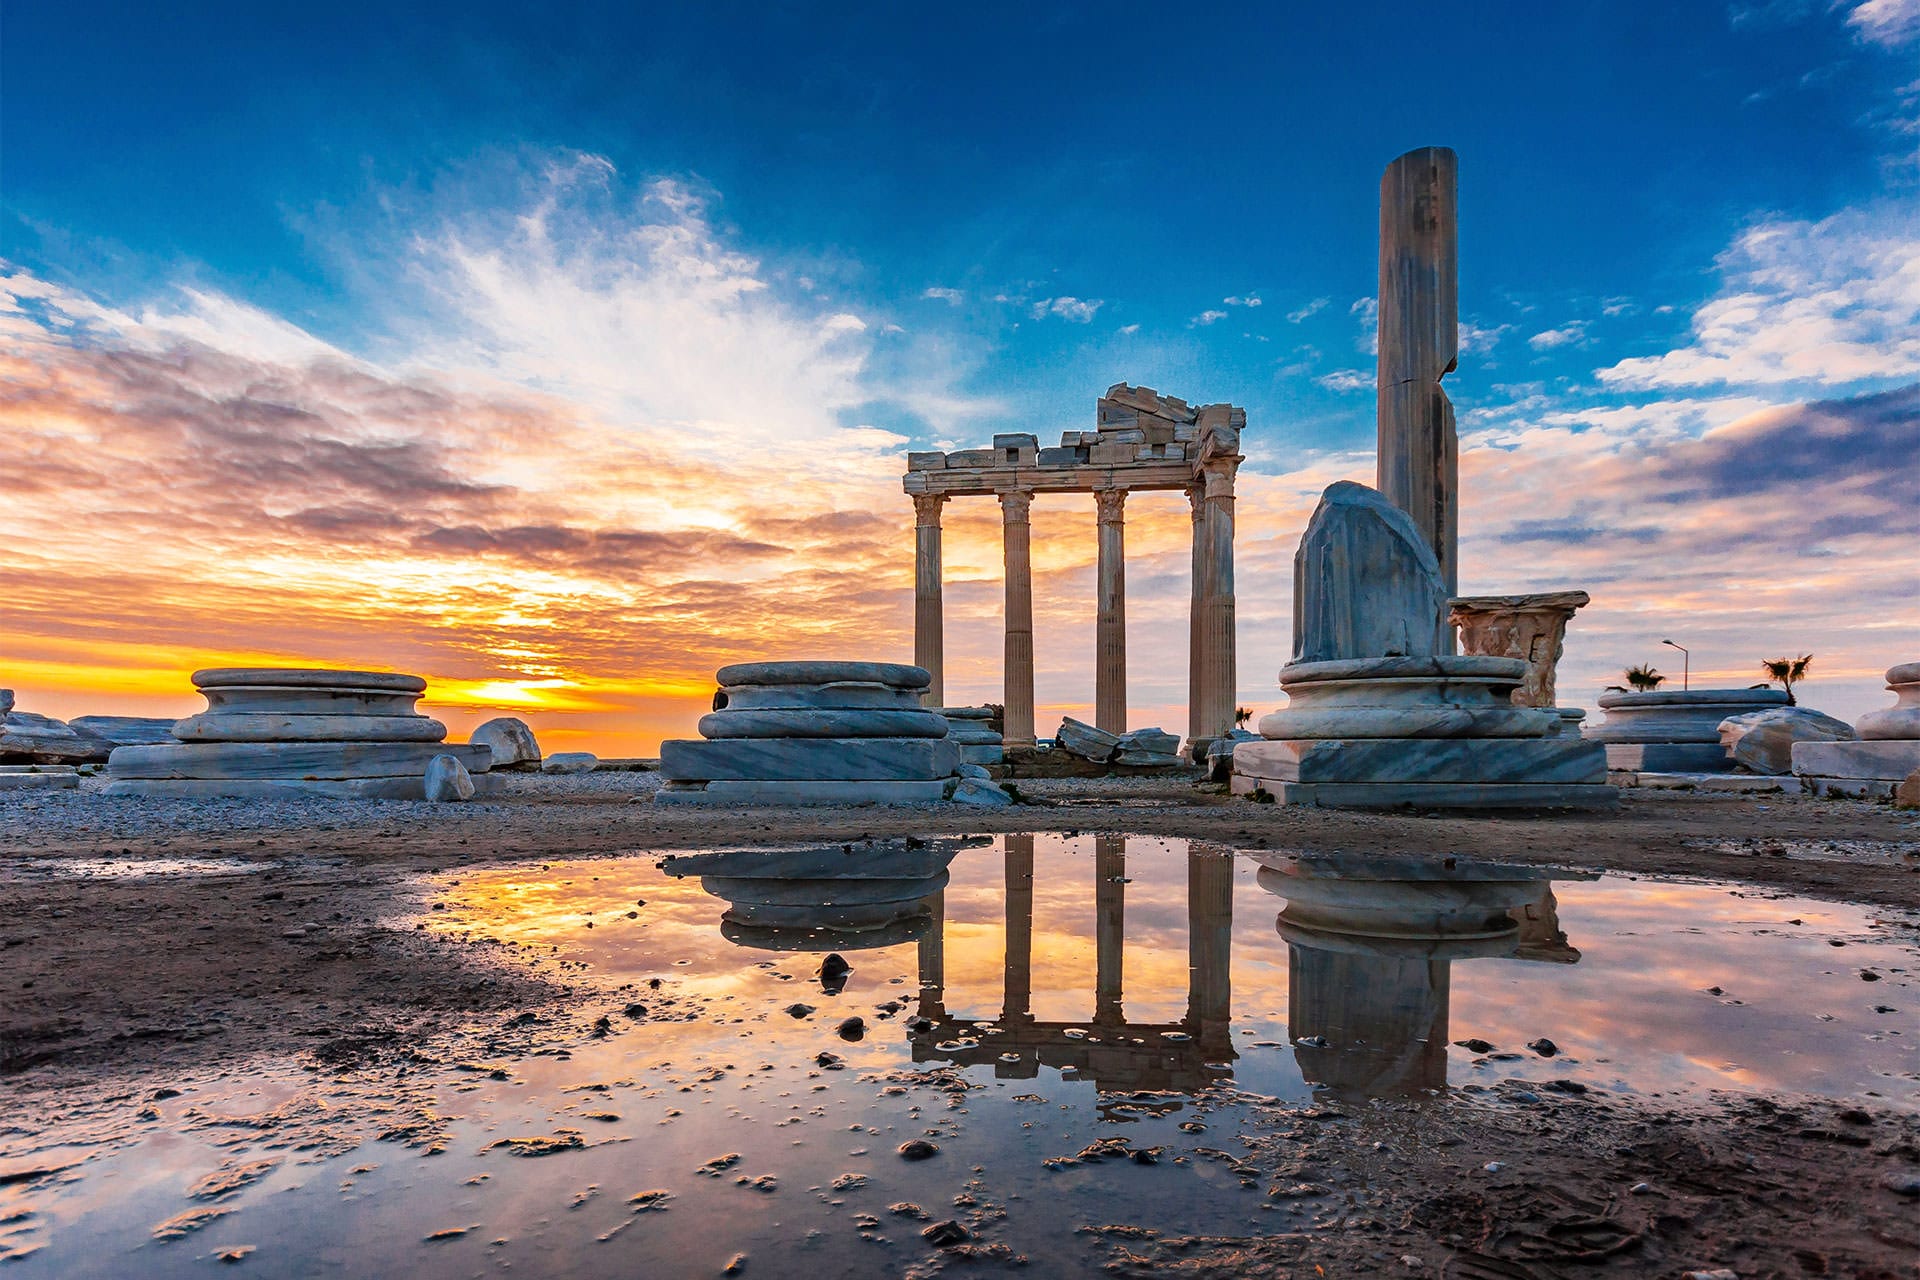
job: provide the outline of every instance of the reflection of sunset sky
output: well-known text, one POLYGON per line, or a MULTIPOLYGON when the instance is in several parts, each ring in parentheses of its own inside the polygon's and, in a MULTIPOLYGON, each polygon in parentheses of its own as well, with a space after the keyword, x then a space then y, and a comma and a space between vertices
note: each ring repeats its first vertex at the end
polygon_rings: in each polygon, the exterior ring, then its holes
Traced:
MULTIPOLYGON (((1915 1034, 1912 928, 1871 929, 1872 913, 1809 900, 1743 897, 1714 886, 1611 879, 1557 885, 1560 924, 1583 957, 1573 966, 1493 958, 1453 962, 1449 1040, 1480 1038, 1523 1058, 1476 1067, 1467 1051, 1451 1049, 1450 1084, 1569 1077, 1597 1086, 1649 1093, 1717 1087, 1854 1096, 1872 1090, 1898 1105, 1920 1105, 1920 1039, 1915 1034), (1523 1047, 1543 1035, 1561 1047, 1559 1058, 1539 1059, 1523 1047), (1866 966, 1884 975, 1870 984, 1856 976, 1866 966)), ((677 993, 714 999, 711 1020, 642 1025, 626 1044, 722 1045, 741 1033, 723 1020, 744 1016, 776 1040, 811 1043, 776 1010, 795 999, 820 1006, 816 1019, 863 1011, 890 997, 912 1002, 918 988, 918 945, 844 952, 855 968, 845 995, 823 1000, 814 979, 817 954, 762 951, 725 942, 718 929, 726 904, 689 881, 660 876, 648 860, 577 863, 543 873, 514 869, 469 873, 449 895, 453 910, 428 915, 433 927, 533 945, 627 982, 660 975, 677 993)), ((1177 1023, 1188 1011, 1187 857, 1179 839, 1134 837, 1127 840, 1123 994, 1130 1023, 1177 1023)), ((1235 873, 1231 975, 1236 1079, 1254 1089, 1294 1094, 1302 1087, 1287 1042, 1288 947, 1274 927, 1284 901, 1255 883, 1256 864, 1241 858, 1235 873)), ((1036 835, 1031 1013, 1042 1021, 1092 1024, 1095 980, 1093 837, 1036 835)), ((1005 853, 998 847, 961 850, 944 897, 945 1009, 957 1018, 999 1018, 1005 989, 1005 853)), ((868 1065, 898 1060, 905 1036, 896 1023, 877 1023, 855 1055, 868 1065)))

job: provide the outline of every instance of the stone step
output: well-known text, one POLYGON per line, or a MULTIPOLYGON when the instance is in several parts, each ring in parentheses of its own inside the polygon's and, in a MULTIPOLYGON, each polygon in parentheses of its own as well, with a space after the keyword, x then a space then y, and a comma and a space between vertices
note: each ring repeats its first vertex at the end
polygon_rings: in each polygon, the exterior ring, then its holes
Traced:
POLYGON ((308 742, 441 742, 447 734, 445 724, 424 716, 377 715, 373 716, 204 713, 179 721, 174 728, 175 737, 188 742, 238 742, 261 743, 308 742))
POLYGON ((934 780, 951 776, 961 763, 959 746, 944 739, 918 738, 736 738, 720 740, 668 740, 661 745, 661 773, 670 781, 708 781, 720 779, 789 782, 833 781, 934 780))
POLYGON ((730 708, 704 715, 697 725, 701 736, 709 740, 831 738, 847 739, 906 738, 937 739, 948 736, 948 722, 942 717, 926 710, 880 709, 792 709, 738 710, 730 708))
POLYGON ((328 742, 249 743, 216 742, 124 747, 115 750, 109 761, 109 775, 115 779, 200 779, 329 780, 423 776, 430 761, 439 754, 453 756, 472 774, 485 773, 492 765, 492 751, 484 745, 429 743, 328 742))
POLYGON ((1599 744, 1568 737, 1537 738, 1377 739, 1254 741, 1240 743, 1233 754, 1233 772, 1279 781, 1310 783, 1605 784, 1607 777, 1607 750, 1599 744))

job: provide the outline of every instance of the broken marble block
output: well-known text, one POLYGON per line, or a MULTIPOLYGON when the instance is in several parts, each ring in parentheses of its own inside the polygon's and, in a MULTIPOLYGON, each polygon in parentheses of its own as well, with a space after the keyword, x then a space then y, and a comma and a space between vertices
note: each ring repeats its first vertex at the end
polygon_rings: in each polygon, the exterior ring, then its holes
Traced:
POLYGON ((155 745, 174 741, 172 729, 175 722, 174 718, 95 715, 76 717, 67 723, 76 731, 97 738, 108 744, 109 748, 132 745, 155 745))
POLYGON ((1749 689, 1665 690, 1641 691, 1611 690, 1597 700, 1606 717, 1601 723, 1583 728, 1584 738, 1604 744, 1609 768, 1638 772, 1731 772, 1735 765, 1721 738, 1719 725, 1728 718, 1787 705, 1784 691, 1757 686, 1749 689))
POLYGON ((1371 488, 1343 481, 1325 491, 1295 556, 1295 657, 1279 674, 1290 704, 1260 720, 1261 740, 1234 746, 1231 791, 1289 803, 1348 808, 1601 808, 1617 804, 1617 793, 1607 784, 1604 748, 1562 734, 1558 712, 1515 704, 1512 695, 1526 679, 1529 665, 1518 657, 1451 654, 1447 625, 1448 593, 1434 551, 1408 515, 1371 488))
POLYGON ((346 798, 419 800, 427 798, 427 776, 436 758, 445 757, 467 773, 475 795, 496 790, 498 781, 486 776, 492 754, 486 746, 444 744, 445 726, 413 709, 427 684, 419 677, 390 673, 324 669, 232 668, 197 671, 191 678, 208 702, 208 710, 175 723, 172 743, 116 747, 109 760, 106 794, 210 798, 260 797, 304 793, 346 798))
POLYGON ((1190 763, 1179 754, 1181 738, 1157 727, 1131 730, 1119 736, 1112 759, 1114 763, 1127 766, 1169 768, 1184 766, 1190 763))
POLYGON ((38 714, 14 710, 10 707, 0 718, 0 763, 33 764, 74 764, 105 761, 112 748, 109 742, 62 721, 38 714))
POLYGON ((794 661, 739 664, 720 669, 714 711, 699 720, 700 739, 662 742, 660 770, 665 781, 653 802, 686 805, 821 805, 931 803, 948 799, 961 761, 961 746, 949 738, 949 721, 919 703, 932 678, 919 666, 864 662, 794 661))
POLYGON ((0 792, 16 791, 65 790, 79 789, 80 780, 77 768, 71 765, 37 764, 0 765, 0 792))
POLYGON ((1792 772, 1793 747, 1800 742, 1825 742, 1852 741, 1855 736, 1852 726, 1833 717, 1800 706, 1784 706, 1726 718, 1717 726, 1720 739, 1734 763, 1758 774, 1783 775, 1792 772))
POLYGON ((1120 736, 1066 716, 1054 736, 1056 747, 1064 752, 1097 763, 1110 763, 1119 747, 1120 736))
POLYGON ((1004 745, 1002 733, 991 725, 997 712, 989 706, 964 706, 932 709, 949 723, 948 738, 959 747, 962 761, 969 764, 991 765, 1004 763, 1004 745))
POLYGON ((1792 771, 1800 780, 1803 788, 1818 795, 1843 796, 1872 799, 1897 798, 1900 789, 1920 767, 1920 662, 1896 665, 1886 672, 1887 686, 1897 697, 1896 705, 1865 714, 1855 724, 1858 741, 1802 741, 1791 744, 1792 771))
POLYGON ((474 729, 469 740, 472 745, 484 745, 490 750, 493 770, 539 771, 542 758, 541 749, 530 727, 523 720, 513 717, 499 717, 485 722, 474 729))

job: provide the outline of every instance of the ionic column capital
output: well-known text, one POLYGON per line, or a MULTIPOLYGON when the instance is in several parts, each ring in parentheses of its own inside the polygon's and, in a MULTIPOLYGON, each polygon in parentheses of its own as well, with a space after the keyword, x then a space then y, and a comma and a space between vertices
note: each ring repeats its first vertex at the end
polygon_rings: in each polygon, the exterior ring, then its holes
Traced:
POLYGON ((1124 524, 1124 505, 1128 490, 1119 488, 1095 490, 1098 518, 1099 524, 1124 524))
POLYGON ((948 500, 948 494, 913 494, 917 526, 939 528, 941 522, 941 509, 948 500))
POLYGON ((1008 524, 1027 523, 1029 519, 1032 497, 1031 491, 1023 490, 1006 490, 996 494, 1003 508, 1003 522, 1008 524))

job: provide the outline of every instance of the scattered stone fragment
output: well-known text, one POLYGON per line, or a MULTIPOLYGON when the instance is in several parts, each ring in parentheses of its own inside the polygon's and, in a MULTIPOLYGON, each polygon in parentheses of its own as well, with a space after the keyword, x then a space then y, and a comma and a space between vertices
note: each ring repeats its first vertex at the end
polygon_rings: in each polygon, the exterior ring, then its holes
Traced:
POLYGON ((1476 1038, 1455 1041, 1454 1044, 1476 1054, 1486 1054, 1493 1050, 1494 1046, 1489 1042, 1476 1038))
POLYGON ((668 1201, 673 1198, 671 1193, 664 1189, 650 1189, 630 1197, 629 1202, 633 1212, 664 1211, 668 1201))
POLYGON ((470 744, 489 747, 491 753, 493 770, 538 770, 541 762, 541 751, 531 728, 522 720, 512 717, 500 717, 486 722, 475 728, 469 738, 470 744))
POLYGON ((924 1139, 911 1139, 901 1144, 897 1149, 898 1154, 903 1158, 910 1161, 924 1160, 933 1157, 939 1150, 936 1144, 924 1139))
POLYGON ((825 1069, 838 1069, 844 1066, 843 1060, 836 1054, 824 1050, 816 1054, 815 1059, 816 1064, 825 1069))
POLYGON ((930 1216, 927 1211, 916 1203, 903 1201, 888 1205, 888 1212, 896 1216, 911 1217, 921 1220, 925 1220, 930 1216))
POLYGON ((855 1015, 845 1019, 836 1027, 836 1032, 843 1040, 852 1041, 858 1041, 862 1039, 866 1030, 864 1020, 859 1016, 855 1015))
POLYGON ((438 803, 467 801, 475 794, 475 785, 469 772, 459 759, 451 755, 441 753, 427 762, 423 783, 425 800, 438 803))
POLYGON ((592 753, 582 752, 559 752, 546 757, 541 765, 541 771, 546 774, 578 774, 592 772, 598 764, 598 757, 592 753))
POLYGON ((921 1235, 932 1247, 943 1248, 960 1243, 970 1238, 970 1234, 966 1228, 956 1221, 949 1219, 930 1225, 922 1230, 921 1235))
POLYGON ((740 1252, 733 1255, 723 1268, 722 1274, 730 1276, 742 1274, 746 1267, 749 1256, 744 1252, 740 1252))
POLYGON ((489 1144, 488 1149, 505 1148, 508 1154, 521 1157, 541 1157, 566 1151, 583 1149, 586 1145, 583 1135, 578 1130, 562 1129, 551 1135, 503 1138, 489 1144))
POLYGON ((164 1242, 173 1242, 181 1239, 233 1211, 228 1208, 209 1206, 189 1210, 155 1225, 150 1231, 154 1239, 164 1242))
POLYGON ((1886 1189, 1897 1195, 1907 1198, 1920 1198, 1920 1171, 1909 1170, 1891 1172, 1883 1177, 1882 1184, 1886 1189))
POLYGON ((803 1019, 815 1012, 815 1007, 803 1003, 797 1002, 786 1007, 784 1011, 790 1016, 797 1019, 803 1019))
POLYGON ((256 1247, 251 1245, 242 1245, 223 1248, 216 1250, 214 1257, 223 1264, 235 1264, 242 1261, 251 1254, 256 1251, 256 1247))
POLYGON ((422 1238, 426 1242, 436 1242, 454 1239, 464 1236, 476 1228, 477 1224, 471 1224, 466 1226, 446 1228, 434 1231, 422 1238))
POLYGON ((1528 1043, 1526 1047, 1542 1057, 1555 1057, 1559 1051, 1558 1046, 1545 1036, 1528 1043))
POLYGON ((647 1017, 648 1011, 646 1004, 636 1002, 627 1004, 623 1010, 624 1016, 632 1020, 642 1020, 647 1017))

